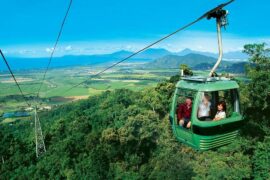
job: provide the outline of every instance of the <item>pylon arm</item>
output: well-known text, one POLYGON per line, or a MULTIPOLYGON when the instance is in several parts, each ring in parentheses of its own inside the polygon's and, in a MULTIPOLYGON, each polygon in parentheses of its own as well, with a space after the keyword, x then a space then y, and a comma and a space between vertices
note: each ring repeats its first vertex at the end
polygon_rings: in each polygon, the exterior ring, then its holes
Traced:
POLYGON ((217 26, 217 31, 218 43, 218 47, 219 55, 216 63, 210 72, 209 74, 210 78, 216 70, 220 63, 222 59, 223 55, 222 41, 221 32, 221 22, 220 18, 217 18, 216 20, 217 24, 216 22, 217 26))

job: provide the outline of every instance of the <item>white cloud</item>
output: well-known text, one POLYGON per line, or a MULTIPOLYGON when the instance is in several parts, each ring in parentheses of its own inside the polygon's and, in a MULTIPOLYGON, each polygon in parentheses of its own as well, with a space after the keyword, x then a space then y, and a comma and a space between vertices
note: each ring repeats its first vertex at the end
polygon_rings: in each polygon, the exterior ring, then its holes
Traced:
MULTIPOLYGON (((186 31, 185 32, 178 34, 174 37, 164 41, 164 42, 160 43, 157 47, 166 48, 169 50, 174 51, 179 51, 183 49, 188 48, 195 50, 201 51, 216 52, 218 51, 218 47, 217 42, 216 33, 208 32, 186 31)), ((222 35, 223 37, 223 48, 224 52, 235 51, 237 51, 242 50, 244 45, 249 43, 253 43, 270 42, 270 37, 251 38, 238 36, 224 32, 222 35)))
POLYGON ((53 50, 53 48, 47 48, 44 50, 48 53, 51 53, 53 50))
POLYGON ((70 45, 69 45, 65 47, 66 52, 67 51, 71 51, 72 50, 72 46, 70 45))

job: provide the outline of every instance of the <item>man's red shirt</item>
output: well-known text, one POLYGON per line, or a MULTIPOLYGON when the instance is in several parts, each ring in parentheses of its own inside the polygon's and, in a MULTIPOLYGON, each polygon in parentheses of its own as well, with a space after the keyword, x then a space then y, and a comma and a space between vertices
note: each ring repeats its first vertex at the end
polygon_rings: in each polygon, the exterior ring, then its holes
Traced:
POLYGON ((189 119, 191 118, 192 107, 190 106, 189 108, 185 102, 184 104, 180 104, 177 110, 177 119, 180 120, 184 118, 189 119))

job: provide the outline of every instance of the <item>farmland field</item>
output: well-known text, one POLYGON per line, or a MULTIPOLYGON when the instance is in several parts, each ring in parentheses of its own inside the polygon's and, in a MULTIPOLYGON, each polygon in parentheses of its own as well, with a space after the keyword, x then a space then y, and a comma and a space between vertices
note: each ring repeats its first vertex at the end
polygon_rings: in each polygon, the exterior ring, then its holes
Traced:
MULTIPOLYGON (((80 99, 84 99, 90 96, 96 95, 108 90, 111 90, 123 88, 139 91, 147 87, 153 87, 159 82, 168 78, 173 75, 178 73, 178 69, 147 69, 137 68, 130 65, 118 67, 106 72, 100 76, 90 79, 91 75, 95 74, 105 68, 101 66, 93 67, 86 67, 88 66, 63 68, 50 69, 47 74, 46 78, 40 92, 39 100, 46 105, 55 105, 69 102, 80 99), (75 85, 86 80, 86 82, 70 90, 69 89, 75 85)), ((25 108, 26 106, 11 76, 6 72, 2 72, 0 82, 0 113, 8 111, 13 111, 25 108)), ((44 70, 31 70, 27 71, 16 71, 14 73, 24 93, 28 97, 35 97, 40 86, 44 70)))
MULTIPOLYGON (((104 69, 105 65, 92 67, 84 66, 49 69, 46 78, 40 92, 39 98, 35 98, 43 76, 44 70, 15 71, 15 75, 25 95, 28 97, 31 104, 35 104, 37 99, 39 103, 42 103, 42 106, 53 106, 70 102, 81 99, 85 99, 91 96, 97 95, 105 91, 124 88, 136 91, 140 91, 147 87, 154 87, 159 82, 167 79, 179 73, 179 69, 156 69, 142 68, 132 64, 126 64, 114 68, 98 76, 90 78, 91 76, 104 69), (80 85, 73 88, 72 87, 83 81, 86 81, 80 85)), ((6 72, 2 72, 0 76, 0 114, 11 111, 24 110, 27 106, 20 94, 11 76, 6 72)), ((195 75, 207 75, 208 71, 194 71, 195 75)))

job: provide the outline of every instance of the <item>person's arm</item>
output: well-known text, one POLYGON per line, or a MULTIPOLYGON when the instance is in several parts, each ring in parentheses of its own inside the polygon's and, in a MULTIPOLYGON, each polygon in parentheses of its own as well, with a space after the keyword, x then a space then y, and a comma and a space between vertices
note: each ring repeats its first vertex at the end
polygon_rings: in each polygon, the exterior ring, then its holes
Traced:
POLYGON ((213 121, 217 121, 223 118, 218 117, 215 117, 213 120, 213 121))
POLYGON ((220 112, 217 117, 217 114, 213 120, 215 121, 220 120, 226 118, 226 113, 224 112, 220 112))
POLYGON ((211 114, 211 102, 208 102, 208 115, 210 118, 211 114))
POLYGON ((218 112, 217 112, 213 120, 214 121, 219 120, 219 117, 218 114, 219 116, 218 112))

